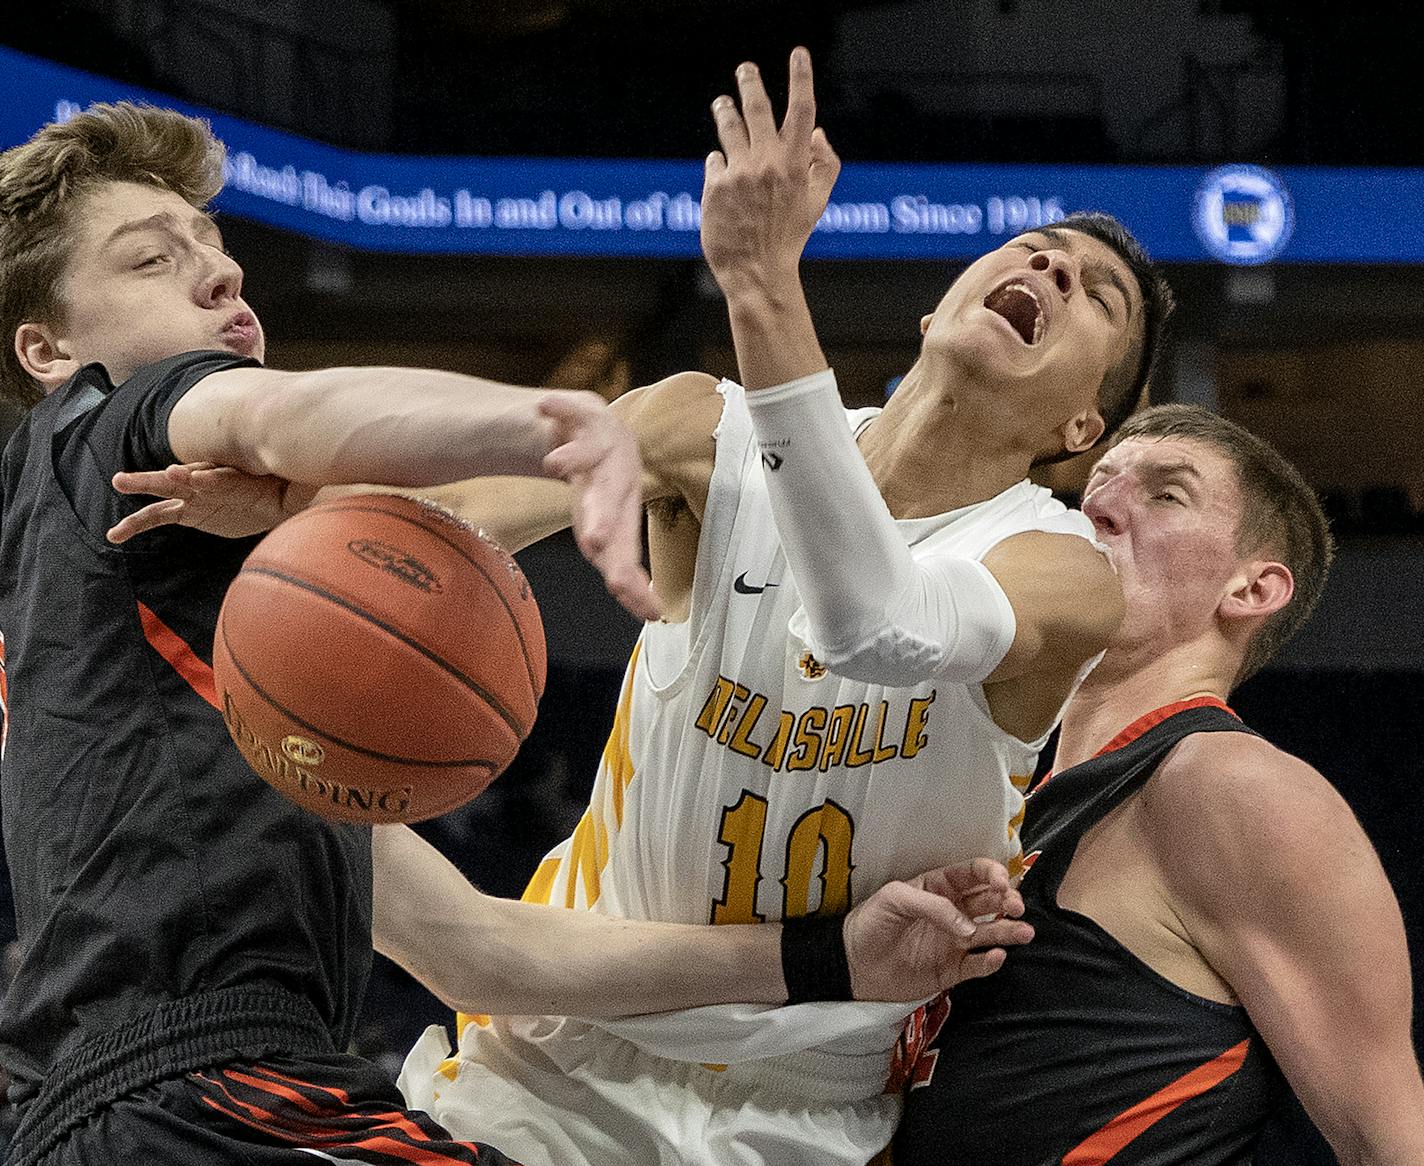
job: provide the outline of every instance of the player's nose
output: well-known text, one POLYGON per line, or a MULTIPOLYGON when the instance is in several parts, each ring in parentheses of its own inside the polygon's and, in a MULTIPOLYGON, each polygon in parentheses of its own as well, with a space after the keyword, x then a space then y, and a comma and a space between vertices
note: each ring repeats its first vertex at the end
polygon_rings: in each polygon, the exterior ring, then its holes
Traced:
POLYGON ((214 306, 240 297, 243 279, 243 270, 231 257, 215 249, 207 257, 207 263, 201 274, 197 291, 199 300, 205 306, 214 306))
POLYGON ((1030 265, 1033 270, 1047 274, 1055 283, 1060 293, 1066 298, 1077 284, 1077 264, 1068 253, 1060 249, 1051 248, 1034 252, 1030 259, 1030 265))
POLYGON ((1098 534, 1114 535, 1121 533, 1124 523, 1122 508, 1116 504, 1113 480, 1107 482, 1097 487, 1084 498, 1081 508, 1084 515, 1091 520, 1098 534))

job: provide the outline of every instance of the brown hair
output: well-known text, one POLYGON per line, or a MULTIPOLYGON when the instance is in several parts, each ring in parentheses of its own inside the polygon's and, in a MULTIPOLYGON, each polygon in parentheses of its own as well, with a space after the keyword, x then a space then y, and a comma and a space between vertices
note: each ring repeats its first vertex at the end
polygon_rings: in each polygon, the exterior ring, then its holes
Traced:
POLYGON ((1234 467, 1242 498, 1237 530, 1237 554, 1247 556, 1263 550, 1277 556, 1290 569, 1296 586, 1287 605, 1268 617, 1249 644, 1236 683, 1240 683, 1264 666, 1308 620, 1323 590, 1334 553, 1333 539, 1318 497, 1294 466, 1269 444, 1239 426, 1201 407, 1177 404, 1154 406, 1128 419, 1117 432, 1117 442, 1131 438, 1181 438, 1201 442, 1226 458, 1234 467))
POLYGON ((105 182, 135 182, 170 190, 199 210, 222 188, 224 152, 207 123, 168 110, 122 102, 93 105, 67 122, 47 124, 26 143, 0 153, 0 336, 5 344, 0 359, 0 396, 27 408, 44 397, 40 386, 26 373, 13 348, 19 326, 29 321, 63 325, 65 309, 60 286, 75 240, 73 214, 83 197, 105 182))

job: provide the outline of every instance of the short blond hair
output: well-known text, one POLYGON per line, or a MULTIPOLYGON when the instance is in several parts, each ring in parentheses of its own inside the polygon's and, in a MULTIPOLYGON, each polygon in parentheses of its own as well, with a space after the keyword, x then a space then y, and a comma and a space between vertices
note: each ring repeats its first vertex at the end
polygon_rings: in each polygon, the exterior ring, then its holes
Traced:
POLYGON ((222 187, 225 151, 206 122, 156 107, 121 102, 93 105, 66 122, 46 125, 25 143, 0 153, 0 331, 5 347, 0 362, 0 395, 26 409, 44 397, 42 389, 26 372, 13 348, 16 331, 26 321, 62 326, 66 313, 60 286, 76 240, 73 210, 88 193, 108 182, 136 182, 172 191, 197 209, 203 209, 222 187))

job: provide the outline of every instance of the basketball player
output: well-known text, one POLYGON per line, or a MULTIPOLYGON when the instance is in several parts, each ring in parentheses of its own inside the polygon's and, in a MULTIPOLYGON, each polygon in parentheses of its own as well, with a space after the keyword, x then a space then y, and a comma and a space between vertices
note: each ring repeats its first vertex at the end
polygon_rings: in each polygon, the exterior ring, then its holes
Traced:
POLYGON ((1090 477, 1083 503, 1124 582, 1127 615, 1107 654, 1067 706, 1053 777, 1030 798, 1023 836, 1032 864, 1021 884, 1037 938, 988 983, 961 988, 917 1018, 904 1068, 912 1088, 893 1152, 894 1166, 1047 1162, 1217 1166, 1248 1162, 1262 1125, 1289 1083, 1346 1166, 1411 1166, 1424 1161, 1424 1087, 1411 1041, 1411 976, 1400 912, 1379 861, 1347 806, 1318 772, 1252 733, 1225 705, 1232 687, 1261 667, 1306 619, 1320 594, 1331 554, 1326 523, 1313 493, 1278 453, 1231 423, 1200 409, 1163 405, 1131 419, 1090 477))
MULTIPOLYGON (((796 54, 787 119, 778 132, 754 68, 740 71, 741 115, 728 97, 713 106, 725 155, 709 160, 703 207, 703 251, 727 297, 744 388, 688 373, 620 402, 645 454, 645 495, 658 500, 650 533, 654 581, 670 618, 645 627, 632 658, 588 814, 536 872, 526 898, 628 918, 731 923, 835 911, 926 861, 984 852, 1017 869, 1023 791, 1061 706, 1118 624, 1122 592, 1086 521, 1025 480, 1032 463, 1089 448, 1139 397, 1166 304, 1160 283, 1128 236, 1112 222, 1088 216, 1019 237, 971 265, 924 323, 921 356, 885 409, 846 416, 820 352, 799 287, 797 260, 835 180, 835 159, 815 129, 809 60, 796 54)), ((799 1009, 726 1008, 608 1023, 540 1017, 465 1023, 454 1059, 436 1034, 416 1046, 402 1079, 409 1098, 458 1131, 494 1122, 513 1153, 532 1166, 635 1162, 864 1163, 889 1140, 900 1105, 884 1088, 903 1011, 854 1005, 799 1009)), ((463 509, 507 544, 548 530, 552 512, 469 493, 463 509)))
POLYGON ((409 828, 329 824, 291 805, 246 768, 203 690, 219 600, 250 546, 174 525, 129 548, 103 537, 131 505, 108 485, 115 471, 208 461, 309 486, 372 479, 417 485, 497 470, 560 475, 572 486, 581 545, 633 610, 654 615, 636 535, 639 464, 632 437, 591 395, 536 393, 426 370, 338 369, 291 375, 262 369, 263 330, 242 298, 242 276, 202 207, 221 183, 222 151, 203 124, 162 110, 98 106, 0 156, 0 329, 12 340, 4 356, 4 389, 33 406, 0 459, 0 630, 4 637, 4 822, 23 957, 0 1016, 0 1051, 24 1114, 10 1163, 183 1162, 507 1162, 498 1151, 452 1140, 425 1116, 409 1113, 378 1069, 346 1054, 375 943, 453 1004, 469 1008, 614 1015, 722 1002, 914 997, 935 981, 992 970, 1004 954, 966 955, 968 947, 1025 940, 1029 929, 1007 920, 977 928, 964 917, 1018 908, 1004 869, 988 861, 895 885, 841 922, 822 928, 682 928, 639 924, 483 898, 409 828))
MULTIPOLYGON (((618 401, 643 451, 653 577, 668 620, 645 627, 632 658, 588 814, 536 872, 526 898, 622 917, 730 924, 839 910, 925 862, 984 853, 1018 868, 1022 792, 1062 704, 1118 623, 1123 597, 1088 523, 1024 479, 1032 463, 1088 448, 1133 407, 1148 374, 1169 295, 1131 238, 1113 221, 1090 215, 1017 238, 971 265, 922 324, 922 355, 884 411, 846 415, 829 384, 796 274, 800 252, 829 194, 836 162, 815 127, 809 60, 795 56, 787 121, 778 132, 754 68, 739 74, 745 121, 728 98, 713 106, 727 158, 710 162, 703 210, 704 251, 728 298, 741 373, 752 390, 685 373, 618 401)), ((884 1090, 905 1008, 826 1007, 772 1010, 726 1008, 609 1023, 543 1018, 464 1023, 455 1059, 434 1030, 410 1055, 402 1081, 409 1098, 458 1131, 498 1128, 500 1143, 527 1163, 678 1162, 863 1163, 890 1139, 900 1100, 884 1090)), ((430 492, 512 548, 568 522, 560 486, 506 481, 430 492)), ((216 471, 121 476, 120 487, 174 495, 114 529, 124 539, 153 521, 177 521, 216 471)))

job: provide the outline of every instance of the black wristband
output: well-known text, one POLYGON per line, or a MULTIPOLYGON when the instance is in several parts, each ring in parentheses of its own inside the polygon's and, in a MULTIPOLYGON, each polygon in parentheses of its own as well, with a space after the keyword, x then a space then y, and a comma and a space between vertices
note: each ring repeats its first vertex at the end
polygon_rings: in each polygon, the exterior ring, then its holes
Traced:
POLYGON ((784 920, 781 936, 781 961, 788 994, 787 1003, 794 1004, 817 1001, 848 1001, 854 999, 850 971, 843 933, 844 916, 812 915, 784 920))

